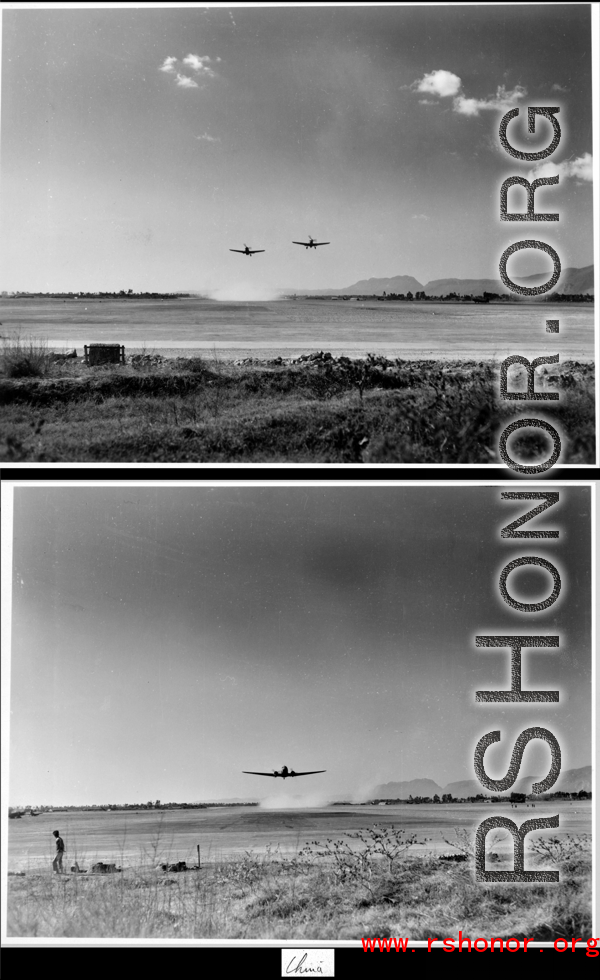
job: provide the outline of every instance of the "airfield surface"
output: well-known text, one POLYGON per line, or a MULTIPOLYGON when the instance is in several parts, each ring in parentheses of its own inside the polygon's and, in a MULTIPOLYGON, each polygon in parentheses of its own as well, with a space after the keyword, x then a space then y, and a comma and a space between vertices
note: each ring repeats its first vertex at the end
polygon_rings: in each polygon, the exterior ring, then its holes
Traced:
MULTIPOLYGON (((515 809, 508 804, 464 804, 337 806, 296 809, 265 809, 258 807, 211 807, 196 810, 56 811, 9 821, 8 871, 35 871, 50 867, 55 854, 54 829, 59 829, 66 846, 65 869, 77 861, 81 867, 89 869, 95 861, 116 862, 120 867, 150 865, 183 860, 194 866, 197 862, 196 845, 200 845, 201 863, 242 857, 245 851, 261 854, 278 845, 282 854, 291 857, 307 843, 314 840, 341 839, 356 847, 359 843, 346 835, 377 825, 404 829, 428 840, 409 853, 428 851, 454 853, 443 839, 454 840, 454 828, 462 828, 474 833, 480 822, 493 815, 507 816, 520 826, 525 820, 559 814, 560 828, 551 832, 552 836, 591 834, 591 801, 538 802, 534 808, 520 803, 515 809)), ((508 832, 500 831, 504 838, 495 848, 499 853, 512 847, 508 832)), ((528 835, 527 840, 550 833, 546 831, 528 835)))
POLYGON ((594 360, 594 304, 528 303, 493 304, 335 300, 286 300, 243 302, 217 301, 192 298, 161 300, 31 299, 0 298, 0 334, 5 340, 34 338, 46 342, 51 349, 76 348, 81 356, 84 343, 118 343, 126 346, 126 353, 155 351, 170 356, 203 352, 224 360, 252 356, 268 359, 277 356, 293 357, 316 350, 328 350, 338 355, 363 358, 368 352, 406 359, 467 360, 500 360, 517 350, 528 352, 524 338, 530 338, 536 356, 559 353, 561 360, 594 360), (560 334, 546 333, 545 318, 560 320, 560 334))

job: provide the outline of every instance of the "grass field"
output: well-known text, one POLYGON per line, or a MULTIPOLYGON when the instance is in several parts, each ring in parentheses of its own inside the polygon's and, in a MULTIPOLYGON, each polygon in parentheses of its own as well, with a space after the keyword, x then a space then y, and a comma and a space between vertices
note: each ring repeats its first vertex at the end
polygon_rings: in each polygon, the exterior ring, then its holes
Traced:
MULTIPOLYGON (((0 397, 3 419, 0 440, 0 460, 50 462, 230 462, 405 463, 500 463, 497 448, 499 433, 509 419, 531 414, 531 405, 526 401, 499 402, 497 368, 490 362, 389 360, 379 355, 360 360, 324 358, 297 364, 236 364, 197 357, 156 361, 150 357, 135 364, 89 368, 78 361, 57 363, 43 346, 6 346, 0 362, 0 397)), ((593 463, 595 454, 594 375, 592 363, 562 363, 559 374, 540 373, 537 390, 561 390, 561 401, 546 403, 563 436, 562 463, 593 463)), ((547 459, 549 442, 534 429, 512 437, 508 450, 524 463, 547 459)))
MULTIPOLYGON (((359 939, 363 936, 404 936, 416 940, 436 935, 456 938, 460 928, 464 935, 546 939, 591 935, 591 803, 538 803, 535 816, 560 813, 560 831, 536 833, 527 836, 526 868, 560 869, 559 884, 479 884, 473 879, 473 834, 478 822, 495 811, 488 805, 331 807, 318 810, 274 811, 246 808, 130 813, 53 813, 11 822, 9 848, 8 936, 151 937, 242 939, 359 939), (114 874, 52 875, 51 828, 59 828, 67 843, 67 868, 78 854, 80 867, 90 870, 92 861, 116 859, 123 870, 114 874), (179 873, 162 870, 159 864, 186 860, 191 870, 179 873), (201 867, 197 869, 195 842, 201 842, 201 867), (39 847, 45 851, 45 864, 40 861, 39 847)), ((507 836, 504 831, 488 835, 488 868, 511 868, 507 836)), ((535 814, 529 807, 500 807, 519 824, 535 814)))

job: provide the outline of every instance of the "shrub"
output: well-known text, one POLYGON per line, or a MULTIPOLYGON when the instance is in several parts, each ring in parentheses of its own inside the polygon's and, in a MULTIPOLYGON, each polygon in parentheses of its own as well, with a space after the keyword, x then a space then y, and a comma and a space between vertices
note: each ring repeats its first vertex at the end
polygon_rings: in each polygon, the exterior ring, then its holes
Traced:
POLYGON ((47 373, 52 361, 52 356, 48 351, 46 341, 32 338, 25 342, 20 337, 4 340, 0 356, 0 371, 7 377, 11 378, 34 377, 42 377, 47 373))

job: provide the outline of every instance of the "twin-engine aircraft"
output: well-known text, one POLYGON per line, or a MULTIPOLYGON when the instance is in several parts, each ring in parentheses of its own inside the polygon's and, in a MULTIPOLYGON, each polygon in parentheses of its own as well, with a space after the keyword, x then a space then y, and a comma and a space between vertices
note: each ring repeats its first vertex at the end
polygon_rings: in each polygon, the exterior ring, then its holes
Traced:
POLYGON ((267 776, 275 778, 280 777, 284 779, 286 778, 300 776, 324 772, 327 770, 310 771, 297 773, 292 770, 290 771, 287 766, 283 766, 281 771, 274 770, 271 772, 265 772, 243 771, 246 774, 253 774, 267 776))
POLYGON ((325 242, 321 243, 317 242, 309 235, 309 242, 299 242, 295 241, 292 243, 303 245, 307 249, 311 248, 315 248, 322 245, 330 244, 330 242, 325 242))
POLYGON ((231 252, 237 252, 241 254, 250 255, 256 254, 260 252, 264 252, 266 250, 254 250, 250 249, 247 245, 245 245, 243 250, 234 249, 230 249, 231 252))

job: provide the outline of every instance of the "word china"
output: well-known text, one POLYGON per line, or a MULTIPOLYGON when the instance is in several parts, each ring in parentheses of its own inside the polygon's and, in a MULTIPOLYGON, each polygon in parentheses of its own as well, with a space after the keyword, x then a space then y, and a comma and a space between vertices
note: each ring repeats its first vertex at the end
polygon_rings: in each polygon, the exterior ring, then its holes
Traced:
MULTIPOLYGON (((476 833, 476 881, 540 882, 559 881, 559 871, 526 871, 524 867, 524 850, 525 836, 532 831, 559 827, 559 815, 549 817, 527 820, 518 827, 511 819, 501 816, 490 817, 480 824, 476 833), (514 848, 514 871, 487 871, 485 865, 485 843, 487 834, 496 827, 508 830, 512 836, 514 848)), ((519 617, 546 610, 556 602, 561 590, 560 574, 553 563, 538 556, 528 555, 509 561, 501 571, 498 585, 501 598, 519 617), (540 567, 548 571, 552 578, 552 590, 545 600, 530 603, 517 600, 509 590, 508 580, 512 571, 527 565, 540 567)), ((554 690, 521 690, 521 663, 523 650, 544 647, 550 651, 559 647, 559 635, 519 635, 476 636, 475 645, 480 648, 502 648, 511 650, 511 685, 509 690, 477 691, 475 701, 486 704, 502 702, 533 703, 559 703, 559 692, 554 690)), ((524 750, 529 741, 539 739, 547 742, 551 753, 551 765, 546 778, 532 784, 531 793, 536 794, 547 792, 558 779, 561 769, 561 750, 555 735, 545 728, 535 726, 524 729, 516 740, 507 774, 500 780, 491 779, 485 771, 484 758, 487 747, 502 740, 501 731, 491 731, 478 740, 474 755, 474 768, 478 779, 485 788, 496 792, 506 792, 517 780, 524 750)), ((501 529, 501 539, 537 539, 547 541, 559 538, 559 530, 522 530, 522 525, 544 511, 559 504, 559 492, 503 492, 500 499, 521 501, 538 500, 543 501, 521 517, 501 529)))
MULTIPOLYGON (((501 434, 499 444, 499 453, 504 463, 516 472, 533 475, 547 471, 555 464, 561 454, 561 441, 558 431, 544 419, 532 418, 521 418, 510 423, 501 434), (553 450, 547 461, 534 465, 521 464, 512 459, 507 450, 507 440, 512 433, 523 428, 543 429, 553 441, 553 450)), ((561 272, 561 264, 557 252, 547 243, 530 238, 512 244, 504 251, 500 260, 499 270, 502 281, 508 289, 523 296, 543 295, 557 285, 561 272), (540 286, 532 287, 520 286, 511 280, 507 272, 507 263, 510 256, 523 249, 538 249, 549 255, 553 263, 553 271, 549 280, 540 286)), ((521 176, 512 176, 504 181, 500 190, 500 221, 537 222, 559 222, 559 213, 535 213, 535 192, 541 185, 555 185, 559 183, 559 174, 553 176, 536 179, 532 182, 521 176), (513 185, 523 186, 527 192, 527 210, 523 213, 508 212, 508 191, 513 185)), ((500 377, 500 395, 503 400, 558 401, 560 396, 558 392, 535 392, 535 368, 543 364, 552 364, 559 362, 559 355, 541 356, 531 361, 519 354, 514 354, 505 359, 501 366, 500 377), (515 363, 523 364, 527 372, 527 392, 508 392, 508 368, 515 363)), ((519 108, 512 109, 504 115, 500 124, 499 135, 502 146, 509 155, 519 160, 531 162, 539 161, 550 157, 560 145, 561 131, 556 115, 560 107, 528 107, 528 133, 535 133, 537 116, 545 117, 553 126, 553 138, 546 148, 537 152, 524 152, 513 147, 507 138, 507 128, 510 121, 519 115, 519 108)), ((559 320, 546 320, 546 332, 559 333, 559 320)))

